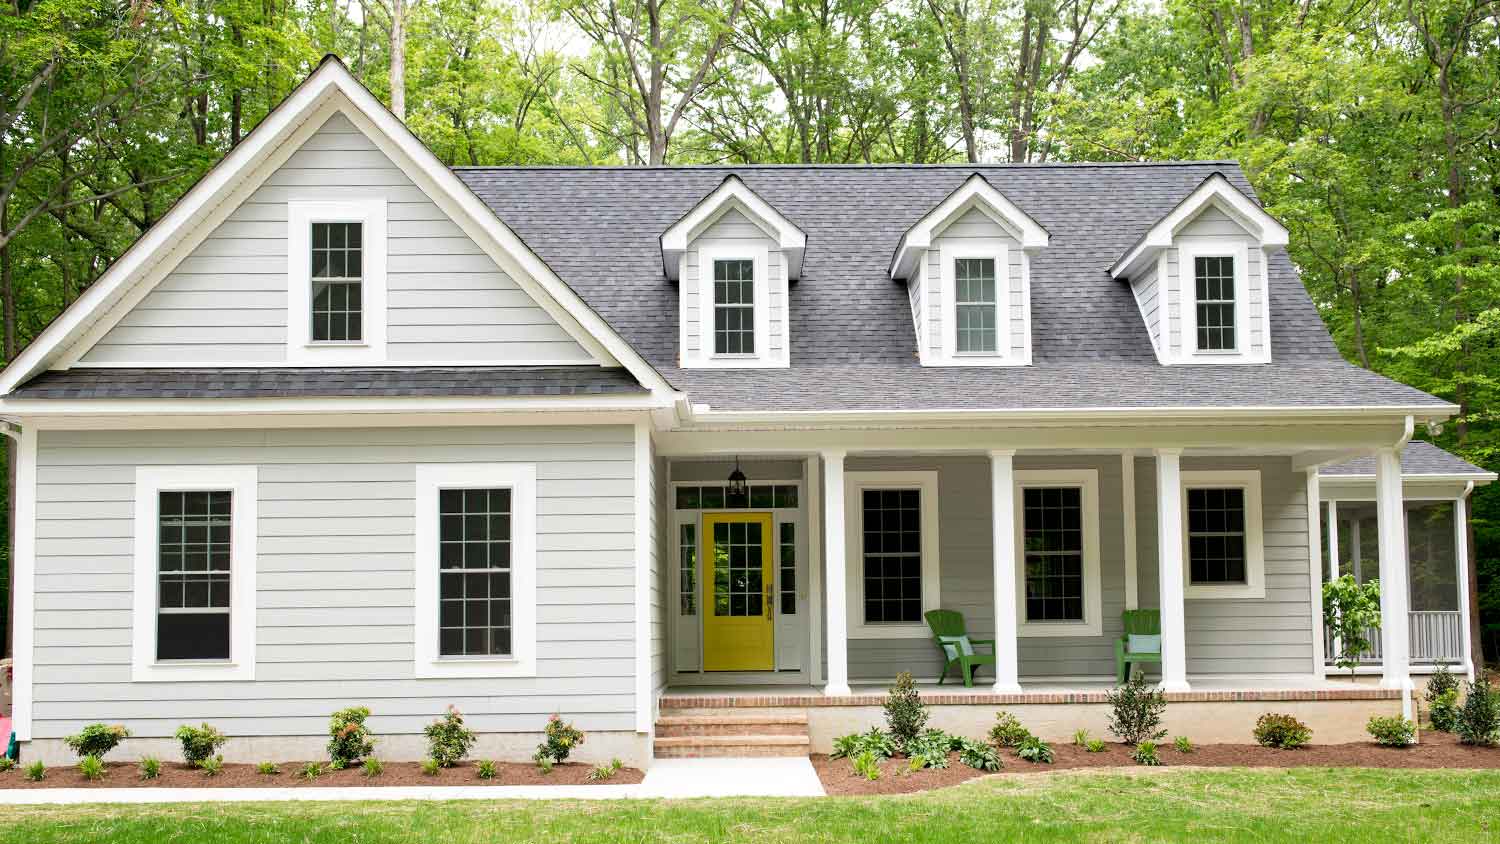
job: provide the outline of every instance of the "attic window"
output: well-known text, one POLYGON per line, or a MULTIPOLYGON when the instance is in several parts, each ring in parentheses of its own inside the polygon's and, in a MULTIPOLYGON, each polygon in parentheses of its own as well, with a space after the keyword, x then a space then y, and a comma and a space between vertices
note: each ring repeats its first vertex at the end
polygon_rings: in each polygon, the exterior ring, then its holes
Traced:
POLYGON ((752 355, 756 353, 755 330, 754 261, 737 259, 713 261, 714 315, 714 351, 716 355, 752 355))
POLYGON ((335 365, 385 363, 386 342, 387 208, 382 197, 333 201, 294 198, 287 204, 287 336, 286 359, 290 364, 335 365))
POLYGON ((314 342, 359 342, 362 338, 362 222, 314 222, 311 231, 312 321, 311 337, 314 342))
POLYGON ((996 293, 996 263, 994 258, 957 258, 955 262, 955 278, 956 350, 958 354, 973 353, 994 354, 997 349, 997 323, 998 307, 996 293))
POLYGON ((1197 348, 1201 351, 1232 351, 1236 349, 1235 300, 1235 269, 1233 256, 1196 256, 1195 261, 1196 313, 1197 321, 1197 348))

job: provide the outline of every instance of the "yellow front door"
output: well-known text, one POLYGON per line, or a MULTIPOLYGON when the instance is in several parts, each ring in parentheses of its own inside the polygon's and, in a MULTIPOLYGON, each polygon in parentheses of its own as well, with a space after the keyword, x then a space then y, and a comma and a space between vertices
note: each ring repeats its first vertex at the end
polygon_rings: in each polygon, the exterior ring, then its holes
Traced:
POLYGON ((774 670, 774 649, 772 607, 773 562, 772 551, 772 516, 768 513, 716 513, 703 516, 704 564, 705 604, 708 610, 703 617, 704 671, 774 670))

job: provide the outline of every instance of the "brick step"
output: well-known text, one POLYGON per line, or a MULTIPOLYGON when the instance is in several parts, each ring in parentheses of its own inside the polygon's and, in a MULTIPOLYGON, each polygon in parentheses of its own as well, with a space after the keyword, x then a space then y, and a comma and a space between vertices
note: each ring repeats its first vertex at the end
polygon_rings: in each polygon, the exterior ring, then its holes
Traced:
POLYGON ((691 758, 722 757, 807 756, 810 751, 810 739, 805 735, 743 735, 705 735, 657 737, 654 743, 654 755, 659 758, 691 758))
POLYGON ((747 714, 664 716, 656 721, 656 736, 663 737, 750 735, 775 735, 808 736, 808 719, 804 713, 779 715, 747 714))

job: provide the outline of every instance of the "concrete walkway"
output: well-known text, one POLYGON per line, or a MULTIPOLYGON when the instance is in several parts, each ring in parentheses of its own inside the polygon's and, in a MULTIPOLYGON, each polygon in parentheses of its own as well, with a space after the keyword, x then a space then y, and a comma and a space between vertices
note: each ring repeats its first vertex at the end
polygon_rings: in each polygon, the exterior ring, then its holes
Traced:
POLYGON ((745 796, 822 796, 826 795, 808 758, 726 758, 718 759, 656 759, 641 784, 554 786, 428 786, 279 788, 76 788, 0 789, 0 805, 155 804, 163 803, 380 801, 425 800, 522 800, 684 798, 745 796))

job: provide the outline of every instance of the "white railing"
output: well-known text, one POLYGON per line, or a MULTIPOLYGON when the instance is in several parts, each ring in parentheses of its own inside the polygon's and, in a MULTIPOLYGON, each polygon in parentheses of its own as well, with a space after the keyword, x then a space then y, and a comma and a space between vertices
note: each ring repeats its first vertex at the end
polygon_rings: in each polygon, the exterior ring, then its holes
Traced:
MULTIPOLYGON (((1466 643, 1460 611, 1415 611, 1409 613, 1409 637, 1410 659, 1413 664, 1461 663, 1465 660, 1466 643)), ((1368 630, 1365 637, 1373 644, 1373 652, 1365 654, 1359 662, 1363 665, 1378 665, 1382 662, 1380 630, 1368 630)), ((1334 645, 1334 632, 1328 628, 1325 632, 1325 660, 1328 665, 1334 665, 1337 655, 1334 645)))

